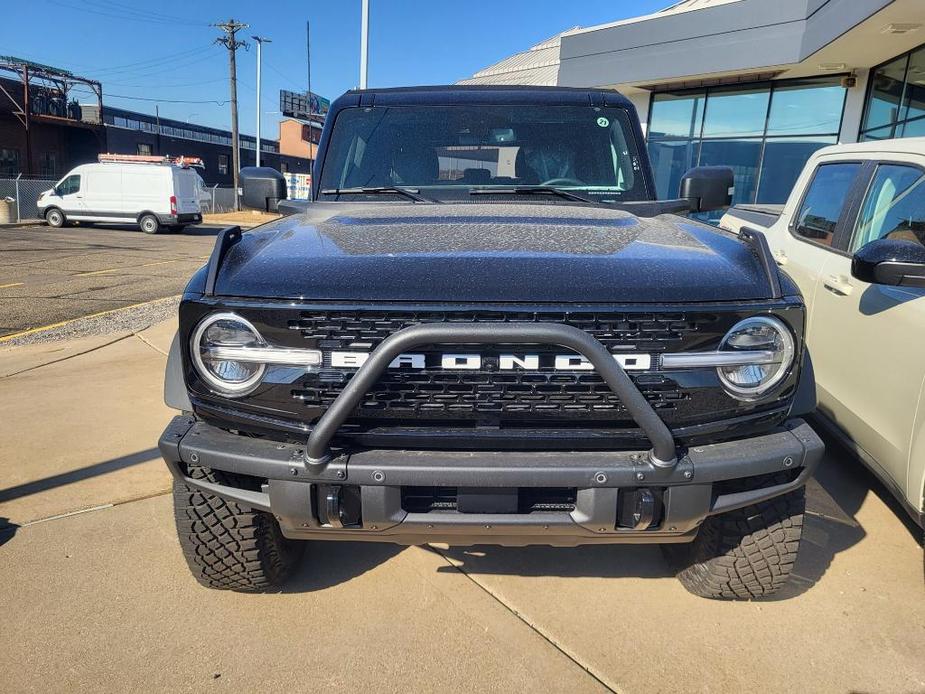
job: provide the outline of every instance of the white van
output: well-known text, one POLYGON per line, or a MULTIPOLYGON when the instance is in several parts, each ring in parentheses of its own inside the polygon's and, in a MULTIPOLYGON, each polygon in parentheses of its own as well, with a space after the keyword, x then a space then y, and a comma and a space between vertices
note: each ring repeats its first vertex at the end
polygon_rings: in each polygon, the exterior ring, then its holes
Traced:
POLYGON ((143 232, 153 234, 165 228, 179 232, 186 225, 203 221, 200 203, 201 179, 197 172, 188 167, 167 163, 129 163, 105 162, 87 164, 76 167, 57 183, 54 188, 41 194, 37 202, 39 213, 51 227, 62 227, 70 221, 124 223, 137 224, 143 232))

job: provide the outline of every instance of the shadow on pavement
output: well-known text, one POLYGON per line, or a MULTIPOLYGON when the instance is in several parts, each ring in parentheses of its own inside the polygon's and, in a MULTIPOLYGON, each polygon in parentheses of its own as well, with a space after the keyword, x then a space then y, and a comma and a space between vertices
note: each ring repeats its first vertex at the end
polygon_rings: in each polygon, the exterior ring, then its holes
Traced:
MULTIPOLYGON (((774 601, 791 599, 809 590, 823 578, 835 556, 860 542, 868 534, 854 516, 871 489, 907 523, 911 521, 880 483, 855 458, 833 441, 826 441, 829 452, 807 489, 807 506, 801 550, 789 582, 780 593, 762 601, 774 601)), ((654 578, 672 577, 673 573, 657 547, 630 545, 598 545, 573 548, 532 547, 508 548, 494 546, 454 547, 439 552, 458 563, 460 569, 469 574, 494 574, 532 576, 619 578, 623 577, 654 578)), ((456 571, 447 565, 440 571, 456 571)))
POLYGON ((0 503, 42 492, 57 487, 80 481, 150 461, 160 457, 160 452, 156 447, 56 475, 0 490, 0 503))
POLYGON ((17 524, 10 522, 8 518, 0 516, 0 546, 4 545, 7 542, 12 539, 19 527, 17 524))
POLYGON ((365 573, 384 563, 402 551, 406 547, 388 543, 319 541, 306 543, 305 554, 297 573, 286 583, 283 593, 296 593, 311 592, 328 588, 344 583, 365 573))

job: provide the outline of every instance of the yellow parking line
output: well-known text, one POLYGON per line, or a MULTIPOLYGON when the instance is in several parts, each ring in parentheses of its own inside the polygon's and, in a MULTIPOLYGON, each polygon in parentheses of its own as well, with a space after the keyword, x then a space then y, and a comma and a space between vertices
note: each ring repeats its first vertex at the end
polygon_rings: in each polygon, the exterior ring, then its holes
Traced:
POLYGON ((137 267, 149 267, 153 266, 173 263, 179 260, 167 260, 165 261, 161 261, 144 264, 137 267))
POLYGON ((109 269, 78 273, 74 276, 89 276, 115 272, 123 268, 113 268, 109 269))
POLYGON ((0 285, 0 289, 9 288, 18 286, 22 286, 24 284, 21 282, 14 282, 16 283, 12 283, 0 285))
POLYGON ((18 332, 0 337, 0 343, 2 343, 16 338, 56 328, 61 327, 75 321, 98 317, 120 311, 174 298, 175 296, 161 298, 106 310, 55 323, 18 332))

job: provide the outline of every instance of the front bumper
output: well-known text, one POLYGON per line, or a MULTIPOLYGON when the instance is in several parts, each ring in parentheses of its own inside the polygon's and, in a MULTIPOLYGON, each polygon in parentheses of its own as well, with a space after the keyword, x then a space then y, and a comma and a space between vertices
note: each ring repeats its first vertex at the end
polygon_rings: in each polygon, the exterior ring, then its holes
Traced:
POLYGON ((186 484, 276 516, 285 535, 292 538, 386 541, 409 545, 443 541, 450 544, 559 545, 678 542, 690 541, 706 517, 766 500, 804 486, 823 454, 823 443, 806 423, 796 418, 762 436, 689 448, 670 469, 652 464, 645 452, 574 451, 570 452, 367 450, 337 455, 322 467, 306 459, 306 447, 231 433, 186 416, 175 417, 160 439, 159 447, 174 477, 186 484), (564 488, 574 490, 574 504, 567 510, 502 513, 467 513, 456 510, 408 511, 403 506, 403 489, 423 487, 493 490, 564 488), (642 531, 621 525, 620 505, 641 489, 656 494, 660 506, 658 521, 642 531), (195 480, 186 475, 189 464, 258 478, 258 486, 246 489, 195 480), (349 489, 357 512, 355 525, 346 527, 324 507, 327 499, 349 489))

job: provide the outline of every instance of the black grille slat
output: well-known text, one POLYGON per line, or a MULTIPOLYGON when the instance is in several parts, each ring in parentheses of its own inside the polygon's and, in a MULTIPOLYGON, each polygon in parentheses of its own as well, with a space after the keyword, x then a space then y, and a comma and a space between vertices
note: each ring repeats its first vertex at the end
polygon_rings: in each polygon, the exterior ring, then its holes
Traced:
POLYGON ((650 351, 666 351, 713 323, 716 317, 706 313, 689 316, 678 314, 628 314, 620 312, 577 312, 565 314, 558 312, 516 312, 506 313, 489 311, 431 312, 397 312, 361 310, 354 313, 304 313, 297 319, 288 321, 288 328, 299 332, 306 339, 332 341, 346 343, 360 338, 372 342, 373 348, 386 337, 402 328, 417 324, 452 323, 544 322, 563 323, 586 331, 612 350, 632 346, 639 347, 638 341, 643 340, 650 351))

